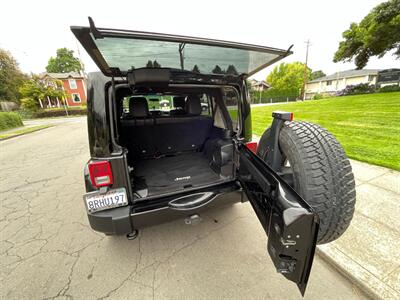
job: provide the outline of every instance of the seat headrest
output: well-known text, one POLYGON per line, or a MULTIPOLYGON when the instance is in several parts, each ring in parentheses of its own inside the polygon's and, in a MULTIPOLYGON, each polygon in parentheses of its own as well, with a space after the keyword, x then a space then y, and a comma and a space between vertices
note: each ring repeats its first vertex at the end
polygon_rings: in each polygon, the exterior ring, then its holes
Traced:
POLYGON ((183 96, 175 96, 173 99, 173 104, 174 108, 179 108, 184 109, 185 107, 185 97, 183 96))
POLYGON ((149 111, 148 104, 146 98, 142 97, 131 97, 129 101, 129 112, 132 117, 145 117, 149 116, 149 111))
POLYGON ((201 104, 200 99, 197 95, 189 95, 186 101, 185 109, 187 114, 192 115, 200 115, 202 110, 201 108, 201 104))

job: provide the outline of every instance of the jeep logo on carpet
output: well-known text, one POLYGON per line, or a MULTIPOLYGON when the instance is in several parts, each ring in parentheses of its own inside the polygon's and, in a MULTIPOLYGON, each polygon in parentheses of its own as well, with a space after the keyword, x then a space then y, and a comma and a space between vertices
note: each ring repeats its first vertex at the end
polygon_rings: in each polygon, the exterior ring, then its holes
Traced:
POLYGON ((191 179, 191 176, 187 176, 183 177, 178 177, 174 179, 174 181, 178 181, 187 180, 191 179))

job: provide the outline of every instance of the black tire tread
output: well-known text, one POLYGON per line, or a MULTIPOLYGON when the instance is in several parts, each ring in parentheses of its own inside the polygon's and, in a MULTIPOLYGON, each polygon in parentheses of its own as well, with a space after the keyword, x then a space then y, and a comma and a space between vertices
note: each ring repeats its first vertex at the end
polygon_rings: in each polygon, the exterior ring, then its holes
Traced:
POLYGON ((320 227, 318 237, 318 244, 331 242, 343 234, 348 227, 353 216, 356 196, 355 189, 355 182, 350 163, 342 147, 333 135, 319 125, 306 122, 299 121, 297 122, 286 122, 281 131, 279 139, 281 150, 286 156, 296 156, 299 171, 298 176, 295 176, 295 188, 299 193, 315 210, 320 218, 320 227))

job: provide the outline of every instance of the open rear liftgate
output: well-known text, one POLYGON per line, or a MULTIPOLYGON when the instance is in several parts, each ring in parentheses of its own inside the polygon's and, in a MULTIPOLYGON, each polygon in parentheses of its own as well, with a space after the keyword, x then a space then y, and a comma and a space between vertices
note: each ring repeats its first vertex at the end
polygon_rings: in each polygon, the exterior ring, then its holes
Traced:
POLYGON ((281 158, 279 153, 278 142, 279 132, 285 121, 291 121, 293 114, 284 112, 273 112, 274 119, 271 129, 271 138, 268 147, 268 165, 259 157, 242 144, 238 142, 237 149, 239 156, 239 179, 242 184, 252 206, 268 237, 268 251, 278 272, 297 284, 303 296, 304 295, 312 265, 317 239, 319 224, 318 216, 310 206, 294 191, 292 187, 283 180, 270 166, 277 167, 281 158))

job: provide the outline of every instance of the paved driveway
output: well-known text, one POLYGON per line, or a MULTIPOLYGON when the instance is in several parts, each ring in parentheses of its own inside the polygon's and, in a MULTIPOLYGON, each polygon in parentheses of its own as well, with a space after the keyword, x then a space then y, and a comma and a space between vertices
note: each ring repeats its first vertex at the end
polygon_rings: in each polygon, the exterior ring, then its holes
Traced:
MULTIPOLYGON (((82 197, 84 192, 82 168, 88 157, 88 150, 85 118, 74 122, 61 123, 54 127, 6 141, 0 142, 1 194, 0 255, 0 299, 32 299, 55 298, 93 299, 98 298, 129 299, 165 298, 174 299, 234 299, 302 299, 296 287, 276 272, 266 252, 266 238, 249 204, 239 204, 203 215, 203 222, 195 226, 187 225, 181 220, 143 230, 137 240, 129 241, 123 237, 106 237, 89 229, 82 197)), ((363 295, 348 281, 320 259, 316 257, 305 299, 364 299, 363 295)))

